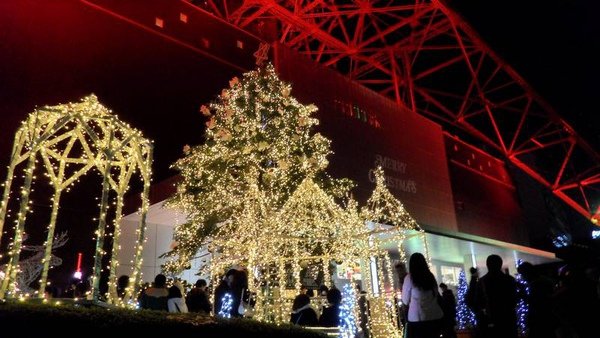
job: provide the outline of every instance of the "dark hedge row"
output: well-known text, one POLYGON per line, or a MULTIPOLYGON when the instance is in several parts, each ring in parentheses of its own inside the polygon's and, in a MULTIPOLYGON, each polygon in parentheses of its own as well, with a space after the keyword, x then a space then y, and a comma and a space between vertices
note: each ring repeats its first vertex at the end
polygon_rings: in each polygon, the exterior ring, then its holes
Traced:
MULTIPOLYGON (((52 305, 5 302, 0 304, 0 337, 28 337, 34 334, 42 334, 54 337, 82 337, 89 336, 120 337, 124 334, 136 334, 155 337, 166 335, 170 337, 184 337, 188 335, 210 338, 215 337, 228 337, 309 338, 322 338, 327 336, 321 333, 306 330, 289 325, 283 325, 277 326, 246 319, 218 320, 208 316, 189 314, 170 314, 165 312, 147 311, 139 311, 78 306, 70 304, 57 306, 52 305)), ((139 338, 134 336, 130 338, 139 338)))

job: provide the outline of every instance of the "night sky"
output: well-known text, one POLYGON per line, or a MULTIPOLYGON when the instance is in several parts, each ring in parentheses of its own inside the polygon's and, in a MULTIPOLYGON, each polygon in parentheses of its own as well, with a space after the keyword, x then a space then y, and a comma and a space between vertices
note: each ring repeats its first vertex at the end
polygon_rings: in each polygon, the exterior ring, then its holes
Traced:
MULTIPOLYGON (((43 1, 39 0, 0 0, 0 112, 2 119, 0 126, 0 178, 4 181, 14 134, 21 121, 38 106, 78 101, 81 97, 94 93, 103 104, 113 110, 119 117, 142 131, 145 136, 155 141, 154 181, 159 181, 176 174, 168 168, 182 153, 183 145, 201 143, 204 126, 203 116, 197 111, 200 105, 211 100, 239 71, 210 60, 196 53, 95 10, 76 0, 43 1)), ((98 216, 98 199, 101 190, 98 175, 90 173, 62 199, 56 234, 68 229, 70 241, 55 253, 64 262, 49 275, 56 280, 58 285, 64 285, 75 268, 77 252, 83 252, 83 273, 90 274, 93 263, 94 242, 93 233, 97 223, 93 218, 98 216)), ((29 215, 25 228, 30 237, 24 244, 43 243, 50 208, 50 189, 45 180, 39 180, 32 195, 34 213, 29 215)), ((6 249, 10 236, 2 237, 1 248, 6 249)), ((19 208, 14 197, 10 206, 14 213, 19 208)), ((10 230, 14 221, 9 218, 4 230, 10 230)), ((136 194, 141 190, 138 183, 129 193, 136 194)), ((13 185, 18 188, 21 182, 17 181, 13 185)))
POLYGON ((598 151, 600 150, 600 113, 598 107, 598 96, 600 72, 600 22, 597 17, 600 10, 600 3, 596 1, 580 0, 496 0, 490 1, 468 0, 449 0, 450 5, 455 7, 489 45, 526 79, 542 97, 554 106, 560 115, 589 143, 598 151))
MULTIPOLYGON (((197 111, 199 105, 211 99, 238 71, 201 57, 194 53, 94 11, 75 0, 2 0, 0 4, 0 150, 0 180, 4 179, 13 135, 19 123, 35 106, 76 100, 80 97, 93 92, 124 119, 144 131, 148 137, 156 140, 158 136, 155 166, 155 180, 161 180, 174 174, 168 167, 180 155, 183 145, 198 143, 202 138, 203 120, 197 111), (179 131, 167 135, 165 129, 179 131)), ((599 86, 595 83, 600 76, 600 22, 596 20, 600 4, 592 1, 489 0, 448 0, 450 4, 460 12, 490 46, 522 75, 596 150, 600 150, 600 115, 596 107, 599 86)), ((63 228, 79 227, 79 232, 72 231, 72 239, 58 255, 64 259, 62 273, 73 270, 76 251, 90 252, 93 245, 90 233, 94 225, 88 212, 76 204, 92 201, 94 196, 81 187, 65 207, 68 212, 63 228)), ((35 202, 43 210, 47 201, 39 199, 35 202)), ((91 265, 91 258, 88 254, 83 265, 91 265)), ((3 248, 7 242, 6 237, 1 240, 3 248)))

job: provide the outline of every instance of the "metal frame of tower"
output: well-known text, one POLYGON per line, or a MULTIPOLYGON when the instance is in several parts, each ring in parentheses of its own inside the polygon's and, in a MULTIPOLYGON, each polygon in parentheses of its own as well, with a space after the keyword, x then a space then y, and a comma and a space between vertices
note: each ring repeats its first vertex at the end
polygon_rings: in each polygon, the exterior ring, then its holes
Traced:
MULTIPOLYGON (((585 142, 563 118, 543 99, 536 93, 516 71, 494 52, 460 16, 440 0, 188 0, 178 0, 177 6, 205 11, 247 32, 252 33, 269 42, 279 42, 308 56, 318 63, 332 68, 354 80, 390 98, 399 104, 440 123, 483 148, 492 155, 504 158, 552 191, 554 195, 585 217, 597 224, 600 220, 600 154, 585 142)), ((84 3, 96 7, 93 3, 115 3, 111 0, 80 0, 84 3)), ((160 30, 160 35, 180 43, 160 30)), ((148 25, 134 22, 146 30, 148 25)))
POLYGON ((485 145, 489 152, 503 157, 551 190, 556 196, 585 217, 597 223, 600 199, 600 155, 583 140, 564 119, 525 82, 523 78, 489 47, 459 15, 439 0, 348 0, 342 1, 316 0, 205 0, 200 7, 243 29, 256 31, 258 24, 271 21, 278 25, 278 41, 306 55, 317 62, 333 68, 362 84, 429 118, 464 131, 485 145))

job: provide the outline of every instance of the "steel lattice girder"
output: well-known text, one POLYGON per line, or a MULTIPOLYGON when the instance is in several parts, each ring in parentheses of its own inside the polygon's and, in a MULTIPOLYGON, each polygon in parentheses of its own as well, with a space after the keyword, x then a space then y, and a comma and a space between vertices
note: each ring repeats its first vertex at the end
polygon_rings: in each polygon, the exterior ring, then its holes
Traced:
POLYGON ((244 29, 249 29, 254 21, 275 20, 278 24, 279 42, 308 55, 316 61, 334 68, 359 82, 432 119, 463 130, 493 148, 493 153, 501 155, 551 190, 559 198, 587 218, 598 217, 600 178, 600 157, 516 72, 488 47, 462 19, 440 1, 410 1, 378 0, 373 1, 273 0, 223 1, 207 0, 203 8, 244 29))
MULTIPOLYGON (((342 0, 215 0, 193 1, 196 7, 190 5, 191 0, 182 0, 171 4, 206 11, 246 31, 254 33, 271 42, 268 33, 258 27, 267 22, 276 24, 278 41, 394 100, 399 104, 441 123, 451 130, 466 132, 475 142, 484 144, 492 155, 503 157, 551 190, 556 196, 582 215, 596 222, 600 220, 600 155, 592 148, 505 62, 486 45, 461 17, 439 0, 342 0)), ((101 8, 91 3, 108 2, 104 0, 81 0, 86 4, 101 8)), ((160 34, 176 42, 181 42, 162 31, 160 34)))

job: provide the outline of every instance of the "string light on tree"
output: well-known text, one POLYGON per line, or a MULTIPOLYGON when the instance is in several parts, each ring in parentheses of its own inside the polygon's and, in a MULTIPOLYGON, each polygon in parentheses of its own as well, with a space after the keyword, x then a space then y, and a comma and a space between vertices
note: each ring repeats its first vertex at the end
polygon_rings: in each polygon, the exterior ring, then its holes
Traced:
MULTIPOLYGON (((380 270, 373 275, 384 286, 383 279, 392 280, 390 264, 382 245, 401 241, 409 236, 422 234, 417 224, 385 187, 382 169, 376 169, 377 182, 374 194, 362 210, 350 196, 352 181, 332 178, 326 173, 331 141, 311 130, 319 123, 313 116, 317 107, 299 103, 291 94, 291 86, 279 80, 272 64, 247 73, 240 79, 234 78, 212 104, 199 108, 206 119, 206 142, 199 146, 184 146, 184 156, 173 165, 182 178, 167 205, 187 215, 187 221, 175 227, 174 240, 177 244, 169 254, 170 259, 163 268, 171 274, 185 269, 204 245, 212 255, 210 262, 201 272, 209 273, 215 278, 233 266, 244 266, 251 274, 248 287, 256 293, 255 319, 279 323, 288 321, 293 296, 300 292, 302 270, 323 271, 325 285, 331 285, 331 265, 346 262, 367 262, 370 257, 378 257, 380 270), (366 227, 367 223, 384 222, 392 226, 366 227)), ((399 337, 399 329, 393 327, 393 313, 384 306, 373 310, 382 329, 376 337, 399 337)), ((384 305, 394 292, 375 293, 368 287, 368 296, 381 298, 384 305)))
MULTIPOLYGON (((529 310, 529 305, 527 301, 530 293, 530 289, 528 283, 519 272, 515 275, 517 283, 518 291, 518 299, 516 311, 517 313, 517 318, 518 332, 520 337, 524 337, 527 335, 528 329, 527 323, 529 310)), ((522 264, 522 260, 518 259, 516 263, 517 268, 522 264)))
POLYGON ((218 313, 218 316, 222 318, 231 318, 231 314, 233 301, 232 295, 229 293, 227 293, 223 296, 221 304, 221 308, 218 313))
POLYGON ((356 298, 356 290, 349 284, 345 284, 342 289, 342 302, 340 306, 340 312, 339 316, 340 320, 340 338, 354 338, 358 327, 357 322, 357 318, 355 312, 357 308, 356 298))
POLYGON ((474 328, 476 325, 476 319, 474 314, 469 308, 466 303, 466 296, 468 288, 466 277, 464 270, 461 270, 459 277, 457 295, 457 313, 456 311, 458 329, 462 330, 474 328))

